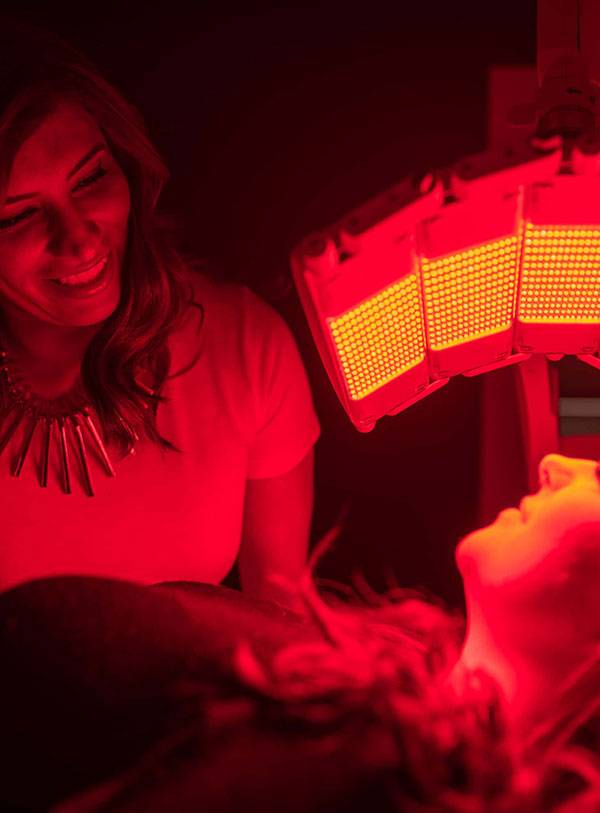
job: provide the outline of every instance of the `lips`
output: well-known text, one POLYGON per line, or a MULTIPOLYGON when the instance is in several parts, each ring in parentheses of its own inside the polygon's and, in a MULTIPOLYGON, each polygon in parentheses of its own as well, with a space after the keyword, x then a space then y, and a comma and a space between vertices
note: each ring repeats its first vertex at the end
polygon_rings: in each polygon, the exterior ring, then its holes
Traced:
POLYGON ((49 294, 52 290, 53 297, 80 299, 89 297, 101 293, 111 285, 111 280, 114 281, 114 265, 111 254, 107 254, 84 267, 80 267, 70 272, 65 270, 62 275, 57 275, 44 281, 49 294))
POLYGON ((108 259, 108 255, 104 255, 83 267, 80 267, 73 271, 50 278, 50 281, 59 285, 71 286, 88 284, 100 276, 105 266, 108 259))
POLYGON ((520 501, 519 508, 522 518, 523 522, 526 522, 529 518, 531 514, 531 506, 532 496, 526 496, 520 501))
POLYGON ((513 507, 508 508, 504 509, 498 514, 498 520, 506 520, 512 522, 516 521, 521 523, 523 520, 519 510, 513 507))

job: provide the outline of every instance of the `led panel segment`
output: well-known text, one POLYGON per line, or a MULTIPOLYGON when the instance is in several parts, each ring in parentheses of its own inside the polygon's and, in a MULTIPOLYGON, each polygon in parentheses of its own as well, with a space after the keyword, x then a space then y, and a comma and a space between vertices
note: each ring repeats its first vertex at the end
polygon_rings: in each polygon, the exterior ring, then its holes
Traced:
POLYGON ((350 397, 355 400, 363 398, 424 361, 426 354, 424 329, 418 275, 414 273, 390 286, 337 317, 327 319, 350 397))
POLYGON ((520 220, 521 194, 517 192, 503 196, 487 195, 483 202, 459 201, 445 207, 441 216, 424 223, 419 232, 419 248, 428 353, 433 376, 446 377, 501 365, 511 358, 513 331, 520 258, 520 220))
POLYGON ((519 320, 525 323, 565 324, 600 323, 600 227, 538 226, 528 223, 525 232, 519 305, 519 320))
POLYGON ((415 234, 415 225, 439 212, 443 204, 444 190, 440 179, 428 178, 425 184, 416 186, 411 178, 349 214, 344 219, 304 241, 292 252, 291 261, 296 286, 322 360, 340 401, 357 429, 368 432, 383 415, 396 414, 445 384, 447 379, 439 375, 433 381, 428 363, 420 271, 415 234))
POLYGON ((516 313, 515 346, 525 352, 588 355, 597 351, 600 340, 600 180, 593 176, 561 174, 547 183, 533 186, 527 190, 524 211, 524 235, 520 287, 516 313))
POLYGON ((512 235, 432 260, 422 257, 423 287, 428 324, 428 340, 431 351, 441 351, 468 342, 490 336, 510 328, 514 314, 514 305, 518 271, 518 236, 512 235))
POLYGON ((419 269, 412 235, 407 235, 390 246, 364 245, 353 256, 336 260, 333 254, 319 266, 311 265, 312 259, 297 254, 294 259, 299 292, 323 361, 338 395, 355 426, 362 431, 372 428, 379 417, 395 413, 442 385, 445 381, 432 383, 429 375, 419 269))

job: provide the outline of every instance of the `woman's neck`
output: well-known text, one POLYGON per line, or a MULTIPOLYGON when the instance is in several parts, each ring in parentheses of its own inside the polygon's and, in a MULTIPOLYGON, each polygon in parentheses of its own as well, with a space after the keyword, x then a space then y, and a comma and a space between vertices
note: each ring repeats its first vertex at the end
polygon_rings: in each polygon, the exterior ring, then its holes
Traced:
POLYGON ((475 612, 469 616, 467 633, 461 654, 450 678, 454 686, 460 687, 465 671, 483 670, 496 681, 503 697, 506 715, 518 733, 528 736, 531 732, 532 727, 544 720, 553 703, 557 702, 566 681, 580 662, 581 658, 550 657, 543 663, 515 652, 508 652, 496 642, 483 618, 475 612))
POLYGON ((20 372, 25 382, 36 394, 46 398, 53 398, 71 389, 78 380, 84 355, 99 326, 65 327, 42 322, 21 314, 16 315, 5 311, 2 320, 3 324, 2 341, 8 354, 8 358, 20 372))

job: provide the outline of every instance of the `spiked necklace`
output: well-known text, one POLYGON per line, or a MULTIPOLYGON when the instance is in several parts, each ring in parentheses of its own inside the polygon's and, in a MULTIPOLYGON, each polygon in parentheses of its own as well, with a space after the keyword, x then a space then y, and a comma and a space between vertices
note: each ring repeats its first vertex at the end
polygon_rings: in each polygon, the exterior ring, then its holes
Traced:
MULTIPOLYGON (((69 449, 74 447, 85 493, 90 497, 95 496, 86 445, 86 436, 90 440, 108 476, 115 477, 115 470, 92 414, 92 408, 80 385, 76 385, 70 392, 53 399, 45 399, 31 392, 20 376, 12 369, 7 352, 0 347, 0 455, 6 450, 12 438, 22 429, 22 438, 15 458, 11 463, 11 475, 19 477, 35 436, 41 437, 41 453, 38 471, 38 479, 40 487, 47 487, 49 463, 53 449, 57 449, 61 472, 60 479, 61 489, 64 494, 72 494, 72 481, 69 449)), ((128 452, 134 453, 134 444, 139 439, 137 433, 122 417, 118 416, 130 439, 128 452)))

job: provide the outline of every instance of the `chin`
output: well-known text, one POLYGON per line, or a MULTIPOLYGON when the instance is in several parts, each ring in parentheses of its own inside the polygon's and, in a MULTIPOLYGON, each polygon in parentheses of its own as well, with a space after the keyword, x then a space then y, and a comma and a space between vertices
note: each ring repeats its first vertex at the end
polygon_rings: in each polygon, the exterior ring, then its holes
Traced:
POLYGON ((120 304, 121 294, 120 276, 112 275, 104 289, 95 293, 93 292, 86 296, 66 292, 60 297, 56 297, 48 306, 48 313, 51 317, 51 321, 63 327, 89 327, 100 324, 112 316, 120 304))
POLYGON ((58 327, 69 328, 89 328, 100 325, 109 319, 114 313, 118 307, 119 301, 117 300, 105 305, 93 308, 87 309, 85 313, 79 313, 71 317, 61 314, 60 319, 52 320, 58 327))
POLYGON ((109 319, 115 312, 119 306, 120 298, 116 296, 113 300, 102 304, 94 308, 90 308, 86 313, 78 314, 76 318, 69 324, 74 327, 90 327, 100 325, 109 319))
POLYGON ((512 544, 512 540, 506 532, 501 532, 496 523, 473 532, 464 538, 457 547, 455 554, 455 561, 464 581, 472 585, 501 582, 503 578, 501 561, 503 557, 498 558, 499 548, 512 544))
POLYGON ((468 576, 472 576, 477 569, 477 540, 474 538, 478 532, 473 532, 460 541, 455 551, 455 561, 459 571, 463 577, 468 576))

